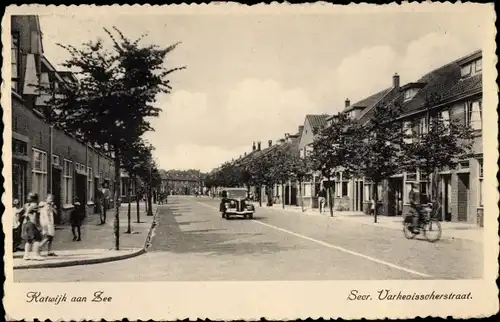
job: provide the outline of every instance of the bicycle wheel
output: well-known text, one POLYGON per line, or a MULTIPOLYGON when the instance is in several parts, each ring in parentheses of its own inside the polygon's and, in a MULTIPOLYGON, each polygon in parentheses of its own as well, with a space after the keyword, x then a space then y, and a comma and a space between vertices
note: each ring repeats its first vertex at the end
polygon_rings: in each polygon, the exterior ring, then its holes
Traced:
POLYGON ((414 239, 416 235, 412 230, 412 228, 411 230, 412 224, 408 222, 404 222, 403 225, 403 230, 404 234, 407 239, 414 239))
POLYGON ((430 242, 435 242, 439 240, 441 238, 442 232, 441 226, 439 221, 435 219, 432 219, 423 225, 424 237, 430 242))

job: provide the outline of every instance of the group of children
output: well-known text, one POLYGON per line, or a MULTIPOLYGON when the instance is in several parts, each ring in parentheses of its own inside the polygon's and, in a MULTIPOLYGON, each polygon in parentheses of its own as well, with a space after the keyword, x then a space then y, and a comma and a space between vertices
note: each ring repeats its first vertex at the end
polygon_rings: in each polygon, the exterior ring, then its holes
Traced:
MULTIPOLYGON (((14 204, 15 214, 13 223, 14 251, 20 250, 22 243, 24 242, 24 260, 42 260, 46 259, 41 255, 41 249, 47 244, 47 256, 57 256, 52 250, 52 243, 55 236, 55 229, 54 218, 57 211, 57 208, 54 202, 54 195, 48 194, 46 201, 39 202, 39 196, 35 193, 29 193, 27 202, 23 207, 19 207, 19 202, 15 199, 14 204)), ((85 214, 85 207, 76 199, 74 205, 75 207, 71 214, 71 222, 73 237, 73 241, 81 241, 81 227, 85 214)))

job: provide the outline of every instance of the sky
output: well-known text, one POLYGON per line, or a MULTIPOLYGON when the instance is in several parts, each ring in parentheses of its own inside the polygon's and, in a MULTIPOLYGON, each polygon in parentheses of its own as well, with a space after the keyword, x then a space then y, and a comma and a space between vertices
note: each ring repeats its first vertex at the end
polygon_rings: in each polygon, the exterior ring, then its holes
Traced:
POLYGON ((168 68, 187 66, 185 70, 171 74, 172 93, 159 96, 156 103, 162 110, 160 117, 151 120, 155 131, 145 135, 155 147, 155 157, 161 169, 197 169, 208 171, 226 161, 251 151, 253 141, 261 141, 264 147, 269 140, 277 141, 287 133, 295 133, 307 114, 335 113, 343 109, 346 97, 353 103, 392 85, 392 74, 399 73, 402 84, 415 80, 430 71, 482 47, 484 43, 482 35, 484 21, 482 16, 465 12, 444 13, 420 12, 363 14, 284 14, 280 15, 246 14, 195 15, 191 14, 133 15, 112 15, 108 12, 104 15, 41 15, 40 20, 43 36, 44 55, 60 70, 65 70, 60 64, 70 57, 57 43, 79 47, 82 43, 99 38, 110 44, 103 28, 117 27, 128 37, 134 39, 147 32, 144 44, 157 44, 163 48, 179 41, 180 45, 168 55, 165 64, 168 68))

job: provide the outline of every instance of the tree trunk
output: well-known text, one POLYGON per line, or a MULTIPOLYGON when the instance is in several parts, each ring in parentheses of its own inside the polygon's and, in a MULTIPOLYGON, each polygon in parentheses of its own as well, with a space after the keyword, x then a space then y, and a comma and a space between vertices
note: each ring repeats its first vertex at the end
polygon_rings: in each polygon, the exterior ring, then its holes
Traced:
POLYGON ((302 180, 299 179, 298 181, 299 185, 299 199, 300 197, 299 201, 301 206, 301 211, 303 212, 305 211, 304 206, 303 198, 302 193, 302 180))
POLYGON ((333 216, 333 210, 334 202, 333 200, 331 188, 332 188, 331 181, 329 177, 328 176, 328 181, 327 179, 328 184, 328 188, 329 204, 330 214, 332 218, 333 216))
POLYGON ((262 207, 262 185, 259 185, 259 206, 262 207))
POLYGON ((152 207, 152 190, 150 187, 147 200, 148 206, 147 216, 153 216, 152 207))
POLYGON ((282 191, 281 196, 281 201, 282 207, 284 210, 285 206, 285 189, 284 184, 282 181, 281 188, 282 191))
POLYGON ((130 186, 130 182, 128 182, 127 191, 128 206, 127 217, 127 229, 126 233, 130 234, 131 232, 131 200, 130 186))
POLYGON ((117 152, 115 147, 115 159, 114 157, 115 165, 115 169, 114 192, 115 211, 114 226, 115 246, 115 250, 119 250, 119 224, 120 202, 119 203, 120 196, 120 177, 121 173, 120 172, 121 166, 119 153, 117 152))
POLYGON ((137 220, 136 223, 140 223, 140 203, 139 196, 136 192, 136 216, 137 220))
POLYGON ((374 205, 374 223, 377 223, 378 209, 378 183, 380 182, 374 181, 373 197, 374 205))

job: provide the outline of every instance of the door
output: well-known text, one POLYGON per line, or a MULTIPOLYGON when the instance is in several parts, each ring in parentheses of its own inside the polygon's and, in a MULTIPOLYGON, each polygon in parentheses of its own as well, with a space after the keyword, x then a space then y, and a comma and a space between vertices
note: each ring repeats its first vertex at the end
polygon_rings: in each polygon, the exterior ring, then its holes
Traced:
POLYGON ((359 211, 363 211, 364 193, 364 181, 359 181, 358 184, 358 192, 359 190, 357 206, 358 208, 357 210, 359 211))
POLYGON ((468 217, 468 210, 469 188, 469 173, 465 174, 458 174, 458 193, 457 197, 458 211, 458 221, 467 221, 468 217))
POLYGON ((451 221, 451 175, 442 175, 442 201, 441 199, 442 207, 442 215, 441 220, 447 221, 451 221))
POLYGON ((26 175, 27 167, 27 162, 19 160, 13 159, 12 179, 13 189, 12 191, 13 195, 13 199, 17 199, 22 206, 26 201, 27 193, 26 189, 27 183, 27 173, 26 175))
POLYGON ((398 216, 402 215, 402 198, 403 182, 403 178, 391 178, 389 182, 388 201, 389 201, 388 214, 390 216, 398 216))
POLYGON ((80 174, 76 173, 75 180, 76 178, 76 191, 75 196, 79 199, 81 203, 85 205, 87 201, 86 198, 87 192, 86 194, 87 186, 87 176, 80 174))

